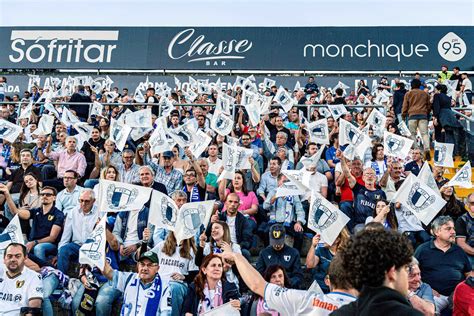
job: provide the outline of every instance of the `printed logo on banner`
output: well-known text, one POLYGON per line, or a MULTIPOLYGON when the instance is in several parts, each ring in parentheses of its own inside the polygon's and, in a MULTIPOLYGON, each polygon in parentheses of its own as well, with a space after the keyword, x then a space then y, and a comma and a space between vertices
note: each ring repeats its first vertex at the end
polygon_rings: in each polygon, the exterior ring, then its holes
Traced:
POLYGON ((404 145, 404 141, 400 139, 398 139, 394 137, 388 136, 386 142, 388 146, 387 150, 391 153, 393 154, 396 153, 402 149, 404 145))
POLYGON ((188 231, 185 233, 191 233, 197 229, 201 225, 204 220, 206 216, 206 209, 204 206, 200 205, 196 208, 187 209, 183 211, 184 223, 185 227, 188 231))
POLYGON ((327 228, 333 224, 337 219, 338 215, 336 212, 333 212, 328 208, 322 204, 322 201, 319 197, 314 203, 313 209, 317 209, 316 210, 312 219, 311 220, 313 223, 314 227, 318 228, 321 230, 323 230, 327 228))
POLYGON ((431 205, 435 202, 436 198, 434 195, 431 195, 421 187, 419 183, 415 183, 410 190, 410 192, 408 198, 408 203, 413 210, 420 212, 422 211, 431 205))
POLYGON ((226 66, 226 60, 238 60, 245 59, 245 53, 249 51, 253 46, 253 42, 247 39, 224 39, 220 41, 213 42, 206 39, 205 35, 201 34, 200 35, 196 34, 196 30, 192 28, 188 28, 177 33, 171 40, 168 46, 168 56, 174 60, 185 60, 189 63, 198 62, 204 62, 205 66, 226 66))
POLYGON ((446 157, 447 151, 447 150, 446 146, 438 145, 434 147, 434 160, 436 163, 440 163, 444 161, 446 157))
POLYGON ((177 218, 176 210, 171 203, 168 203, 168 201, 166 197, 162 197, 161 207, 161 211, 164 225, 165 224, 171 226, 175 226, 175 225, 177 218))
POLYGON ((116 48, 119 37, 119 30, 12 30, 10 39, 12 52, 9 56, 9 60, 13 63, 19 63, 23 62, 38 63, 42 62, 53 63, 85 63, 94 64, 111 62, 113 53, 116 48), (117 42, 114 44, 107 44, 110 42, 117 42))
POLYGON ((453 32, 449 32, 442 38, 440 40, 438 44, 438 51, 441 57, 448 61, 453 62, 461 60, 465 55, 467 51, 467 46, 463 39, 453 32))
POLYGON ((133 202, 138 195, 138 190, 134 189, 132 190, 120 187, 116 187, 115 185, 110 185, 107 191, 107 200, 109 207, 113 210, 119 210, 125 208, 129 204, 133 202))
POLYGON ((346 137, 351 141, 354 146, 360 145, 362 143, 363 139, 363 134, 359 133, 355 127, 351 125, 348 125, 348 128, 345 129, 346 137))

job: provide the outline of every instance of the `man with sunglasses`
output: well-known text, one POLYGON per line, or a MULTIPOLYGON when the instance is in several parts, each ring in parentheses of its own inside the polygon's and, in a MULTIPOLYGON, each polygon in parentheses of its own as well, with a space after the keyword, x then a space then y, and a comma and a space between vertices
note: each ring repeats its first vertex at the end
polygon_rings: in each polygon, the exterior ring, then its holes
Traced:
POLYGON ((79 257, 79 250, 82 244, 88 239, 92 232, 99 216, 99 211, 94 204, 95 200, 95 195, 93 189, 84 189, 80 194, 78 200, 79 205, 72 209, 67 216, 64 227, 64 230, 59 245, 58 264, 57 262, 58 269, 67 275, 70 263, 77 262, 79 257))
MULTIPOLYGON (((11 210, 14 215, 18 214, 21 220, 32 220, 31 231, 26 246, 29 258, 33 255, 40 259, 40 260, 47 261, 49 256, 53 256, 57 254, 57 244, 64 222, 64 214, 54 206, 57 194, 57 190, 53 187, 45 186, 40 190, 40 195, 42 206, 38 208, 29 209, 13 208, 11 210)), ((1 186, 0 191, 8 194, 8 188, 1 186)))

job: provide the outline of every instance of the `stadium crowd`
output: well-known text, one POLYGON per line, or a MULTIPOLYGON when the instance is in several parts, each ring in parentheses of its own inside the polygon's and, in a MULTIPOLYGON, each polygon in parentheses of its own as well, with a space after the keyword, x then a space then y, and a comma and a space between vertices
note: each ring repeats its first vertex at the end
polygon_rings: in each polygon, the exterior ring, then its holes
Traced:
POLYGON ((200 315, 226 303, 244 315, 329 315, 391 315, 397 313, 405 315, 472 315, 474 303, 474 192, 460 198, 444 176, 445 168, 431 165, 430 171, 446 204, 427 225, 393 197, 409 174, 418 175, 425 161, 432 162, 434 141, 453 144, 455 158, 461 167, 472 152, 460 120, 464 119, 450 109, 455 106, 466 106, 464 114, 469 116, 472 110, 472 82, 456 66, 452 72, 443 67, 434 90, 430 90, 418 74, 406 84, 397 79, 392 86, 384 76, 374 90, 361 81, 356 90, 346 91, 346 87, 322 88, 312 76, 303 87, 287 90, 293 99, 288 110, 280 105, 278 87, 274 84, 252 93, 269 102, 268 109, 254 122, 248 110, 244 84, 236 83, 233 89, 218 91, 207 83, 190 83, 188 90, 147 88, 140 100, 126 88, 95 93, 90 86, 78 85, 72 95, 44 99, 50 88, 34 86, 22 96, 5 94, 6 76, 0 79, 1 118, 23 128, 15 142, 1 141, 0 225, 3 232, 17 214, 26 243, 4 244, 4 265, 0 279, 0 315, 53 315, 57 313, 81 315, 200 315), (178 242, 173 231, 156 228, 149 224, 150 200, 141 210, 102 214, 97 202, 100 180, 117 181, 152 188, 171 197, 178 207, 191 202, 216 200, 208 227, 203 227, 195 237, 178 242), (166 151, 152 153, 151 135, 160 122, 169 130, 178 130, 187 122, 213 139, 199 157, 175 143, 166 151), (350 220, 332 244, 325 243, 320 234, 307 228, 314 191, 339 208, 350 220), (106 247, 107 262, 103 270, 79 263, 79 251, 103 216, 107 216, 106 247), (112 122, 145 108, 151 108, 153 128, 130 134, 121 151, 114 141, 112 122), (348 159, 339 136, 342 119, 370 136, 371 145, 364 154, 348 159), (383 137, 384 130, 402 136, 405 123, 415 144, 407 157, 394 158, 385 155, 383 137), (232 180, 221 176, 227 163, 223 148, 230 143, 250 150, 247 168, 236 170, 232 180), (309 171, 309 190, 298 195, 278 195, 278 189, 290 184, 285 171, 302 169, 309 171), (232 129, 225 137, 215 129, 212 123, 216 103, 222 103, 222 99, 231 100, 232 129), (327 120, 329 144, 312 142, 308 125, 319 120, 327 120), (68 108, 76 119, 91 126, 89 139, 80 141, 80 131, 63 119, 68 108), (366 121, 375 107, 386 117, 385 126, 369 126, 366 121), (57 111, 51 133, 42 133, 40 119, 57 111), (347 112, 336 119, 329 109, 339 103, 347 106, 347 112), (91 114, 93 101, 105 103, 98 113, 91 114), (322 147, 323 151, 319 161, 310 160, 322 147), (48 108, 43 101, 70 102, 67 106, 55 102, 48 108), (306 105, 326 105, 307 110, 306 105), (448 80, 458 80, 455 88, 448 80))

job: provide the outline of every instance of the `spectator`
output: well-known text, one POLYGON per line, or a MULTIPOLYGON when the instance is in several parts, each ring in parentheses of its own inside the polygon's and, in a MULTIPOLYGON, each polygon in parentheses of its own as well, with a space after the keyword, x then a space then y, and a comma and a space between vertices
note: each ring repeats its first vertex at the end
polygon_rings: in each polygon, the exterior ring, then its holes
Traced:
POLYGON ((22 308, 29 307, 33 315, 41 315, 41 306, 43 294, 43 288, 40 275, 24 265, 27 258, 27 250, 25 246, 19 243, 10 243, 6 248, 3 256, 4 266, 0 271, 2 282, 0 282, 0 292, 6 297, 0 306, 0 313, 7 315, 19 315, 22 308))
POLYGON ((392 315, 396 313, 403 315, 422 315, 421 313, 413 309, 406 299, 408 292, 408 272, 407 268, 412 259, 413 251, 407 239, 396 232, 379 230, 367 230, 357 234, 355 238, 351 239, 341 253, 342 267, 345 271, 352 271, 347 277, 349 281, 360 293, 357 301, 343 306, 331 314, 334 315, 356 315, 369 314, 376 310, 378 315, 392 315), (368 250, 372 254, 367 256, 368 250), (361 267, 355 270, 354 267, 361 267))
POLYGON ((347 164, 345 156, 341 161, 341 166, 345 177, 346 177, 353 192, 354 198, 354 205, 353 203, 354 213, 350 217, 353 221, 353 225, 365 224, 366 218, 372 215, 376 206, 376 201, 387 198, 385 194, 382 190, 376 188, 375 184, 376 180, 376 172, 371 168, 366 168, 363 172, 363 180, 365 185, 363 186, 358 183, 356 178, 352 175, 347 164))
POLYGON ((186 194, 187 192, 188 202, 195 202, 204 201, 206 197, 206 186, 205 179, 199 164, 195 161, 193 156, 191 152, 187 148, 187 154, 191 161, 192 167, 186 170, 184 176, 184 185, 182 189, 186 194))
POLYGON ((75 207, 67 213, 63 232, 58 249, 59 252, 57 265, 59 270, 67 275, 70 264, 78 261, 79 257, 79 249, 86 241, 90 236, 99 217, 99 211, 94 204, 95 200, 95 195, 93 189, 84 189, 80 194, 78 199, 79 205, 75 207))
MULTIPOLYGON (((29 255, 33 255, 43 261, 48 261, 48 257, 57 255, 57 244, 60 237, 64 222, 64 214, 55 207, 54 204, 57 194, 56 188, 46 186, 41 189, 40 194, 42 206, 38 208, 25 209, 13 207, 11 209, 13 213, 19 215, 20 219, 27 220, 32 220, 31 232, 26 247, 29 255)), ((9 194, 7 189, 0 187, 0 191, 7 195, 9 194)))
POLYGON ((377 222, 382 224, 386 230, 393 230, 397 231, 398 227, 397 219, 395 216, 394 212, 391 207, 389 202, 385 200, 380 200, 376 202, 376 207, 373 212, 372 216, 367 217, 366 224, 373 222, 377 222))
MULTIPOLYGON (((255 222, 255 216, 258 210, 258 202, 257 197, 254 192, 248 191, 243 172, 238 170, 235 173, 234 179, 230 183, 230 185, 226 187, 227 180, 223 179, 219 184, 219 194, 222 202, 226 202, 227 196, 231 193, 235 193, 239 198, 240 203, 238 208, 239 212, 248 218, 255 222)), ((255 228, 256 224, 251 226, 255 228)))
POLYGON ((467 279, 459 284, 457 286, 454 293, 453 300, 453 316, 471 315, 473 312, 472 298, 474 294, 474 270, 471 270, 471 272, 467 279))
MULTIPOLYGON (((294 238, 294 248, 300 252, 303 244, 303 227, 306 223, 304 210, 298 195, 277 197, 276 195, 277 189, 276 187, 275 189, 269 192, 266 199, 263 204, 263 208, 269 213, 269 225, 272 225, 276 223, 283 225, 285 228, 286 233, 294 238)), ((286 182, 288 182, 287 178, 282 174, 280 174, 277 179, 278 183, 278 188, 282 186, 286 182)))
MULTIPOLYGON (((225 201, 225 207, 223 212, 216 212, 211 218, 211 223, 222 221, 227 223, 229 227, 231 242, 240 245, 242 254, 247 258, 250 259, 250 249, 252 245, 253 237, 253 232, 255 228, 255 222, 244 215, 237 209, 242 205, 242 201, 236 192, 227 194, 225 201)), ((208 237, 210 234, 210 225, 207 231, 208 237)))
POLYGON ((406 176, 407 176, 411 173, 416 176, 418 176, 419 172, 420 172, 424 162, 423 161, 422 151, 416 148, 412 150, 412 161, 408 163, 404 166, 404 171, 406 176))
MULTIPOLYGON (((85 91, 85 87, 82 85, 78 85, 77 88, 77 92, 72 95, 69 101, 69 102, 76 103, 92 103, 90 96, 86 95, 85 91)), ((80 105, 71 105, 69 106, 70 110, 73 110, 79 118, 80 118, 84 121, 86 121, 89 115, 88 106, 83 104, 78 104, 80 105)))
POLYGON ((138 261, 137 268, 138 273, 130 272, 123 272, 112 269, 111 265, 106 261, 104 271, 101 273, 113 283, 113 287, 123 293, 123 299, 122 312, 129 315, 135 315, 139 314, 139 308, 143 309, 154 315, 168 315, 171 311, 171 293, 168 285, 161 277, 158 272, 159 268, 159 261, 155 252, 147 251, 141 255, 138 261), (147 291, 140 291, 143 287, 147 291))
POLYGON ((431 107, 429 95, 424 91, 420 89, 421 84, 420 80, 413 79, 411 83, 411 90, 406 93, 404 99, 402 110, 402 117, 404 120, 408 118, 408 127, 412 136, 411 137, 415 142, 415 147, 418 147, 416 141, 417 129, 419 129, 422 136, 424 152, 425 154, 425 160, 430 160, 430 141, 428 133, 428 116, 431 111, 431 107))
POLYGON ((266 200, 268 193, 277 188, 277 177, 279 176, 281 169, 281 160, 277 157, 272 157, 269 162, 269 170, 264 173, 261 178, 260 184, 257 191, 258 196, 262 199, 262 203, 266 200))
POLYGON ((234 283, 226 281, 224 274, 224 264, 221 258, 213 253, 204 258, 198 274, 189 288, 183 307, 183 312, 186 316, 202 314, 226 303, 230 302, 231 306, 236 309, 240 309, 240 294, 238 289, 234 283))
POLYGON ((256 269, 262 274, 271 264, 279 264, 284 267, 289 277, 291 288, 298 289, 301 285, 303 278, 303 274, 301 269, 300 256, 299 252, 295 249, 285 244, 285 227, 280 224, 274 224, 270 229, 269 233, 270 245, 261 251, 256 264, 256 269))
POLYGON ((81 193, 84 188, 77 185, 78 177, 78 173, 73 170, 68 170, 64 173, 63 182, 65 189, 59 192, 56 199, 55 206, 57 209, 64 213, 66 218, 70 211, 79 205, 79 197, 81 193))
MULTIPOLYGON (((281 131, 276 134, 276 141, 273 143, 267 138, 262 134, 263 147, 264 155, 267 159, 271 159, 274 155, 275 156, 280 148, 284 148, 286 151, 286 155, 290 163, 294 164, 294 153, 289 144, 287 134, 281 131)), ((282 163, 283 165, 283 160, 282 163)))
POLYGON ((402 174, 403 168, 401 164, 396 160, 392 160, 392 161, 388 163, 388 168, 385 172, 381 179, 379 183, 386 195, 388 200, 392 200, 392 198, 395 194, 397 190, 395 188, 396 183, 402 180, 402 174))
MULTIPOLYGON (((445 65, 444 64, 441 68, 441 72, 437 74, 438 82, 442 84, 447 80, 450 80, 452 75, 452 73, 448 71, 448 67, 445 65)), ((412 89, 413 87, 413 82, 412 84, 412 89)))
MULTIPOLYGON (((465 94, 466 97, 469 104, 470 106, 472 103, 472 95, 473 97, 472 88, 472 83, 470 79, 468 78, 468 74, 466 73, 462 73, 462 75, 461 92, 465 94)), ((464 104, 465 106, 467 105, 465 104, 464 104)))
POLYGON ((326 282, 329 267, 334 257, 347 243, 350 238, 349 232, 345 227, 336 239, 331 246, 324 242, 324 246, 320 247, 320 240, 321 236, 317 233, 312 239, 312 243, 306 257, 306 267, 309 269, 314 269, 313 273, 313 277, 325 294, 330 291, 329 286, 326 282))
POLYGON ((174 156, 171 151, 166 151, 161 155, 163 163, 159 164, 154 163, 149 157, 150 153, 149 154, 150 147, 149 143, 145 141, 144 146, 145 151, 144 158, 144 164, 152 167, 156 174, 155 179, 158 182, 165 184, 167 190, 170 194, 174 191, 183 188, 181 187, 183 180, 183 174, 177 170, 173 166, 174 156))
MULTIPOLYGON (((106 140, 102 138, 100 134, 101 132, 99 127, 93 127, 91 134, 91 138, 82 145, 81 151, 84 155, 87 163, 87 167, 85 172, 85 176, 88 177, 92 171, 95 165, 94 160, 95 162, 95 152, 90 149, 93 147, 98 151, 103 152, 105 151, 104 145, 106 140)), ((65 137, 62 138, 65 142, 65 137)), ((61 133, 60 135, 66 135, 61 133)), ((59 126, 61 125, 56 125, 59 126)))
MULTIPOLYGON (((289 279, 285 271, 285 268, 279 265, 275 264, 268 267, 265 271, 263 275, 264 280, 268 283, 277 285, 283 288, 289 288, 290 286, 289 279)), ((278 316, 279 312, 275 310, 270 309, 265 302, 263 297, 257 296, 257 301, 254 302, 257 315, 265 315, 278 316)))
POLYGON ((304 92, 307 94, 311 94, 315 92, 318 93, 319 93, 319 89, 315 81, 313 76, 309 76, 311 77, 308 77, 308 81, 306 85, 305 86, 304 92))
POLYGON ((139 174, 138 170, 141 169, 139 165, 135 164, 134 160, 135 158, 135 154, 133 150, 129 149, 124 149, 122 152, 122 162, 116 166, 120 175, 120 182, 130 183, 135 183, 139 181, 139 174))
POLYGON ((388 165, 387 160, 384 154, 384 147, 382 144, 378 143, 373 146, 372 151, 372 157, 371 161, 367 161, 365 164, 365 168, 372 168, 375 172, 377 183, 381 180, 383 176, 386 172, 388 168, 388 165))
POLYGON ((208 147, 208 158, 206 158, 209 164, 209 173, 215 174, 218 177, 220 173, 219 171, 222 166, 222 160, 218 158, 218 148, 217 144, 210 144, 208 147))
POLYGON ((208 168, 208 163, 206 159, 202 158, 198 160, 199 165, 202 171, 206 184, 206 200, 215 199, 217 195, 217 190, 218 186, 217 181, 217 177, 214 173, 209 173, 208 168))
POLYGON ((423 244, 416 249, 415 256, 419 263, 422 280, 427 283, 433 288, 436 310, 440 313, 449 306, 448 298, 453 293, 456 286, 465 279, 466 274, 471 271, 471 265, 467 256, 463 250, 455 244, 455 232, 453 220, 448 216, 440 216, 432 222, 431 229, 435 239, 427 242, 423 244))
POLYGON ((402 116, 402 109, 405 93, 406 95, 407 91, 405 88, 405 84, 402 82, 400 82, 396 84, 396 88, 393 94, 393 105, 394 112, 399 123, 403 121, 402 116))
POLYGON ((425 315, 435 315, 435 308, 433 292, 431 288, 428 284, 421 281, 421 275, 420 270, 417 259, 413 258, 411 263, 408 266, 409 271, 408 276, 409 293, 407 297, 412 306, 416 309, 421 312, 425 315))
POLYGON ((462 215, 457 219, 455 224, 456 236, 456 244, 463 249, 466 254, 467 254, 472 266, 474 267, 474 193, 470 193, 467 198, 467 212, 462 215))
POLYGON ((84 176, 86 167, 87 166, 85 158, 83 154, 76 150, 77 141, 75 137, 69 136, 66 140, 66 150, 59 153, 51 152, 52 139, 49 137, 45 156, 42 151, 38 151, 38 154, 41 159, 47 157, 57 162, 57 167, 55 172, 52 168, 55 166, 51 166, 47 169, 43 168, 42 173, 44 185, 49 185, 53 186, 57 189, 63 189, 63 179, 64 175, 67 170, 76 170, 80 177, 84 176), (56 172, 57 177, 53 178, 56 172))

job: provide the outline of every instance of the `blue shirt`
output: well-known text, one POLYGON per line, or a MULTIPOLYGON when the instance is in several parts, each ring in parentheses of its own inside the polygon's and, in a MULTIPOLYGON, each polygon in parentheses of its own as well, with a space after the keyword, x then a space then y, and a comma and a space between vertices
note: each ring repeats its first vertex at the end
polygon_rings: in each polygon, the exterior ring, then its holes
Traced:
POLYGON ((329 266, 334 256, 327 247, 318 247, 315 252, 315 256, 319 257, 319 262, 314 271, 313 277, 317 282, 319 286, 320 286, 324 293, 328 293, 330 291, 329 287, 325 283, 325 278, 327 274, 329 266))
POLYGON ((50 236, 51 231, 54 224, 62 228, 64 223, 64 214, 55 207, 53 206, 49 212, 43 215, 43 211, 42 207, 38 208, 30 209, 30 217, 33 221, 30 234, 30 241, 41 239, 50 236))
MULTIPOLYGON (((418 176, 419 172, 420 172, 421 168, 415 161, 411 161, 405 165, 404 169, 406 172, 410 172, 414 174, 416 176, 418 176)), ((424 164, 420 165, 423 166, 423 165, 424 164)))
POLYGON ((269 170, 268 172, 263 173, 262 178, 261 176, 260 184, 257 191, 257 195, 261 195, 262 194, 266 195, 271 191, 277 188, 277 178, 272 176, 269 170))
POLYGON ((421 284, 419 288, 415 291, 414 291, 416 295, 422 299, 431 303, 434 304, 434 298, 433 291, 430 285, 426 283, 421 282, 421 284))
POLYGON ((416 250, 414 256, 418 259, 421 272, 422 281, 431 285, 432 288, 441 294, 447 296, 451 295, 457 285, 465 279, 465 273, 471 271, 471 265, 469 259, 464 251, 458 246, 454 244, 445 252, 435 246, 433 240, 421 244, 416 250))
POLYGON ((355 215, 353 219, 356 224, 365 224, 366 218, 373 215, 373 212, 376 206, 376 202, 381 199, 386 199, 386 195, 384 191, 380 190, 381 189, 369 190, 363 186, 358 183, 356 183, 352 190, 354 195, 354 207, 355 215))

